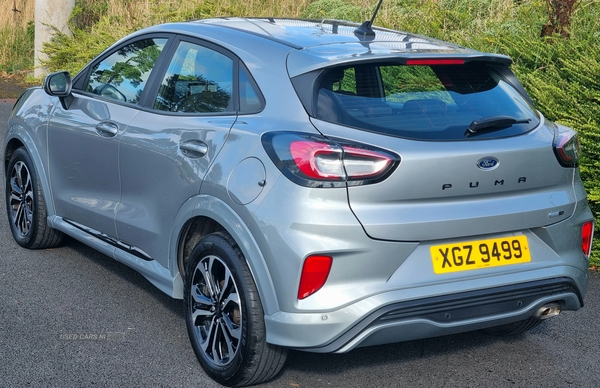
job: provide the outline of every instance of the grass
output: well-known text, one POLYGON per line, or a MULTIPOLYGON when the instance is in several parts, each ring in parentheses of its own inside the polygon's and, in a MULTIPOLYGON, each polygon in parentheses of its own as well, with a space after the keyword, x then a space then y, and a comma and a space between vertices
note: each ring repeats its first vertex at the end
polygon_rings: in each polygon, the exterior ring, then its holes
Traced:
MULTIPOLYGON (((513 69, 540 110, 547 118, 572 127, 579 132, 584 152, 580 165, 591 208, 596 216, 600 215, 600 73, 600 0, 583 0, 573 14, 568 31, 568 37, 557 35, 542 38, 540 34, 548 19, 546 0, 385 0, 376 19, 377 25, 435 37, 479 50, 506 54, 514 60, 513 69)), ((120 0, 78 0, 71 21, 72 37, 59 34, 44 48, 49 57, 47 65, 50 70, 66 69, 74 73, 110 44, 134 30, 157 23, 223 16, 265 16, 344 19, 359 22, 370 18, 377 1, 351 0, 120 0)), ((32 68, 32 37, 28 30, 29 13, 24 11, 17 23, 12 12, 6 13, 11 5, 2 8, 0 20, 5 27, 0 30, 0 71, 17 71, 32 68)), ((591 263, 594 267, 600 265, 600 238, 596 238, 591 263)), ((35 0, 21 0, 21 7, 28 9, 35 0)))
POLYGON ((33 24, 34 12, 34 0, 0 0, 0 71, 11 73, 15 73, 23 71, 30 71, 33 67, 33 62, 34 28, 33 24))

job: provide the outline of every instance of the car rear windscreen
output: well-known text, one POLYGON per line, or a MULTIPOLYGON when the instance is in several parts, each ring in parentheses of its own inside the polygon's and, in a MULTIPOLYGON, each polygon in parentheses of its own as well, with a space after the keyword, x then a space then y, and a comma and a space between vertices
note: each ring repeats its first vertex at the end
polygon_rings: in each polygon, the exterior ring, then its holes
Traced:
POLYGON ((523 95, 518 92, 493 66, 478 62, 456 65, 361 64, 324 70, 317 79, 315 116, 319 119, 356 128, 405 138, 425 140, 456 140, 494 138, 512 136, 528 132, 539 124, 538 114, 523 95))

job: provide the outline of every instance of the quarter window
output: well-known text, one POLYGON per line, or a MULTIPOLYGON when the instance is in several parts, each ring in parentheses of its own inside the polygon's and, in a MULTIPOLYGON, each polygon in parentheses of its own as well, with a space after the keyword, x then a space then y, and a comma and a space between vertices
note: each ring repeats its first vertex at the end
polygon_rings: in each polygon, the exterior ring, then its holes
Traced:
POLYGON ((239 76, 240 102, 240 113, 253 113, 258 111, 262 108, 262 103, 261 94, 255 89, 245 71, 244 72, 240 66, 239 76))
POLYGON ((93 67, 90 77, 87 82, 86 91, 114 100, 130 103, 137 103, 140 98, 152 70, 168 39, 144 39, 123 47, 93 67))

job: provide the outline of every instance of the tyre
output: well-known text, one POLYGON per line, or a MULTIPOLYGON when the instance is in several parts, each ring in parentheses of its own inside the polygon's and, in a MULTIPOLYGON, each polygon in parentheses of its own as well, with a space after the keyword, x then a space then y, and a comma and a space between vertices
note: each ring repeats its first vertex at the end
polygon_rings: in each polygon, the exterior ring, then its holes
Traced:
POLYGON ((8 165, 6 184, 6 197, 7 213, 13 237, 18 244, 28 249, 42 249, 57 246, 62 242, 64 235, 60 232, 49 227, 47 223, 47 214, 45 201, 39 178, 31 158, 26 150, 22 147, 14 152, 8 165))
POLYGON ((544 321, 536 317, 530 317, 530 318, 520 321, 512 323, 484 329, 482 331, 487 334, 498 336, 508 336, 521 334, 534 328, 540 325, 544 321))
POLYGON ((223 232, 217 232, 204 237, 194 248, 187 266, 184 296, 187 329, 193 349, 201 365, 207 374, 218 383, 229 386, 239 386, 257 384, 271 379, 276 376, 283 366, 287 355, 287 349, 266 343, 266 336, 263 310, 257 289, 243 254, 231 236, 223 232))

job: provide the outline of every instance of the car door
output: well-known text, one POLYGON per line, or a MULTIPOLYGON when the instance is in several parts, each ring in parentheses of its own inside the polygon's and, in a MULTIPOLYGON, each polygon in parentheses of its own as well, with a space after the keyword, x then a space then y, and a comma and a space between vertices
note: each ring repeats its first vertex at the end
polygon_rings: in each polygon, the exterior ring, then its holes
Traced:
POLYGON ((119 142, 124 129, 139 112, 138 102, 158 56, 167 42, 167 38, 144 38, 122 46, 91 66, 84 79, 79 81, 80 89, 73 88, 74 100, 66 110, 58 103, 49 119, 48 140, 52 193, 57 214, 66 220, 109 236, 116 236, 114 221, 115 211, 120 198, 118 159, 119 142))
POLYGON ((223 145, 236 118, 237 100, 234 96, 234 76, 237 66, 235 58, 226 52, 206 43, 181 40, 173 44, 167 69, 155 87, 154 100, 149 99, 148 108, 138 114, 122 136, 119 153, 122 197, 116 216, 117 236, 130 250, 147 259, 155 259, 167 268, 168 247, 174 220, 179 209, 185 201, 199 192, 201 183, 211 163, 223 145))

